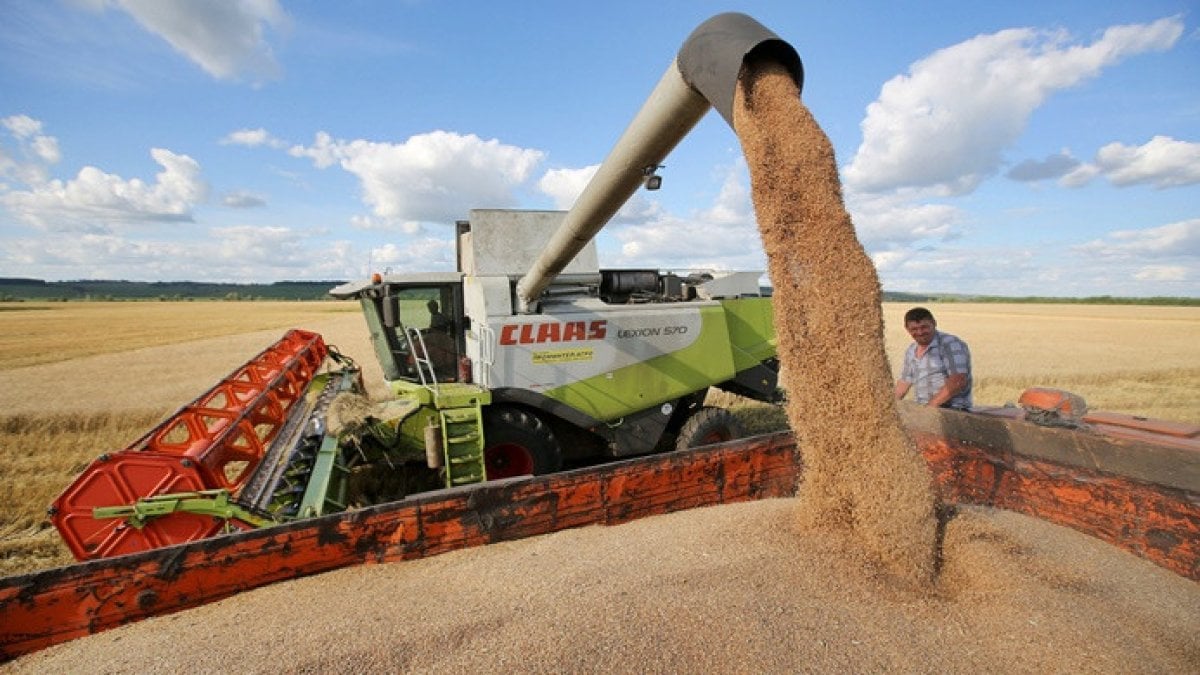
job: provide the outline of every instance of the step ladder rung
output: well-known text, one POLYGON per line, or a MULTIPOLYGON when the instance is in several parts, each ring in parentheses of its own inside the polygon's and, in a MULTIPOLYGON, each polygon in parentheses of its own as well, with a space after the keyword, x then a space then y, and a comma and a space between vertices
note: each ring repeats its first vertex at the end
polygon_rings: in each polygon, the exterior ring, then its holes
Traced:
POLYGON ((446 485, 450 487, 482 482, 485 478, 480 404, 476 403, 470 407, 448 408, 439 411, 442 428, 444 464, 446 485))

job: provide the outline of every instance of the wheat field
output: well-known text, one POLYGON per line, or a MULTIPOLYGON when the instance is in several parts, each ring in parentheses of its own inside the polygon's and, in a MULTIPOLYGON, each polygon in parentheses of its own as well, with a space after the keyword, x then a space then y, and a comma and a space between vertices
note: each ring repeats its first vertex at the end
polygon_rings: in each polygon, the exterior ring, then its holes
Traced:
MULTIPOLYGON (((72 558, 45 517, 45 508, 89 462, 102 452, 120 449, 293 327, 320 332, 327 342, 359 362, 373 397, 386 392, 356 302, 212 302, 0 303, 0 500, 0 576, 71 563, 72 558)), ((1015 401, 1024 388, 1037 385, 1071 390, 1083 396, 1093 408, 1200 424, 1200 308, 1188 307, 946 303, 929 305, 943 330, 967 340, 973 354, 976 405, 1002 405, 1015 401)), ((787 425, 781 411, 716 392, 709 402, 733 406, 751 431, 766 432, 787 425)), ((901 324, 906 305, 885 302, 885 342, 895 372, 909 340, 901 324)))

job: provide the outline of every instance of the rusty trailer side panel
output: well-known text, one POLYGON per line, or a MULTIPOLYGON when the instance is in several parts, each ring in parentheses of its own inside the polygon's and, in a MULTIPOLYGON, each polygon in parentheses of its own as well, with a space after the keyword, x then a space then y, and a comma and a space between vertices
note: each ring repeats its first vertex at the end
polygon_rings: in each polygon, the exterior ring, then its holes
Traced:
POLYGON ((1147 559, 1182 576, 1200 581, 1200 451, 1168 439, 1156 444, 1058 428, 1047 428, 1024 422, 954 411, 905 406, 902 410, 906 428, 923 453, 945 501, 989 506, 1014 511, 1078 530, 1147 559))
POLYGON ((592 524, 612 525, 644 517, 696 507, 794 494, 796 472, 796 448, 786 433, 722 448, 642 458, 604 467, 535 478, 515 478, 437 492, 394 503, 113 558, 104 559, 0 580, 0 661, 132 621, 189 608, 271 583, 358 564, 384 563, 429 556, 453 550, 592 524))
POLYGON ((947 502, 984 505, 1018 512, 1084 532, 1149 560, 1182 576, 1200 581, 1200 493, 1171 489, 1076 467, 1069 470, 1050 462, 1034 461, 1018 456, 1009 464, 995 462, 992 456, 976 448, 957 446, 943 439, 925 438, 920 444, 947 502))
MULTIPOLYGON (((783 433, 707 448, 648 457, 545 477, 511 479, 429 494, 387 505, 0 580, 0 660, 151 616, 178 611, 270 583, 353 565, 401 561, 499 541, 517 539, 590 524, 610 525, 682 509, 794 494, 803 461, 791 435, 783 433)), ((937 488, 947 501, 998 507, 1024 513, 1090 534, 1192 579, 1200 581, 1200 452, 1056 429, 1045 429, 1023 421, 900 405, 904 424, 929 463, 937 488)))

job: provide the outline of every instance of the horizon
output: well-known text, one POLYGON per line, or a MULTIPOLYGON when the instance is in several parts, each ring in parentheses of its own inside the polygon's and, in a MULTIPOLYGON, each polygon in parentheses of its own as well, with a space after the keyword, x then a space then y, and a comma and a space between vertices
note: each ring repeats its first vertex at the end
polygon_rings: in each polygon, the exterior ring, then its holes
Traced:
MULTIPOLYGON (((1110 300, 1120 304, 1157 301, 1176 301, 1185 306, 1200 302, 1200 297, 1184 296, 1118 296, 1103 294, 1080 296, 1038 295, 998 295, 967 293, 952 291, 912 291, 880 288, 884 302, 919 301, 983 301, 998 300, 1031 301, 1047 301, 1055 303, 1066 303, 1079 301, 1110 300), (888 299, 888 295, 909 297, 888 299)), ((0 286, 19 285, 22 281, 40 284, 96 284, 234 286, 317 285, 335 287, 356 279, 284 279, 269 281, 235 282, 231 281, 178 279, 146 281, 123 279, 77 279, 49 280, 27 277, 0 277, 0 286)), ((763 284, 762 291, 773 290, 773 285, 763 284)), ((0 302, 10 301, 0 297, 0 302)))

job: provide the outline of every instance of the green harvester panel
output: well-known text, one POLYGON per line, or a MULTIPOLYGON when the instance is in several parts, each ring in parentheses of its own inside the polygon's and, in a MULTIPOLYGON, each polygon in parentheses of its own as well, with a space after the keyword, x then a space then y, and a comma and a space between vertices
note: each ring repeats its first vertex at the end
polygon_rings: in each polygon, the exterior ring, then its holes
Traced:
POLYGON ((164 494, 138 499, 134 504, 108 507, 94 507, 92 516, 98 520, 112 518, 124 518, 131 527, 141 529, 152 519, 176 513, 189 513, 214 517, 227 522, 236 519, 257 527, 264 527, 274 521, 254 514, 235 503, 226 489, 214 489, 192 492, 164 494))
MULTIPOLYGON (((314 517, 329 513, 344 511, 346 507, 348 486, 349 470, 344 464, 338 438, 332 434, 327 434, 323 437, 313 460, 311 473, 297 513, 299 518, 314 517)), ((343 378, 340 384, 340 391, 349 391, 353 385, 353 378, 343 378)))
POLYGON ((341 462, 341 455, 337 436, 327 435, 323 439, 314 461, 310 478, 298 511, 300 518, 314 517, 329 513, 344 511, 346 507, 347 480, 350 472, 341 462))

